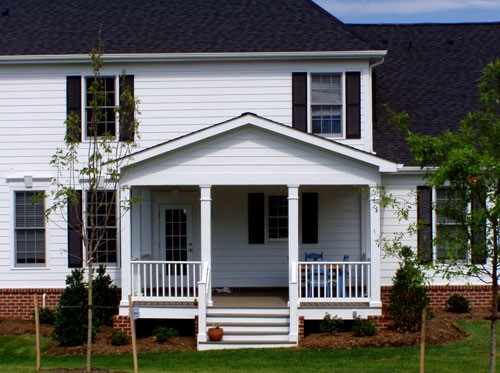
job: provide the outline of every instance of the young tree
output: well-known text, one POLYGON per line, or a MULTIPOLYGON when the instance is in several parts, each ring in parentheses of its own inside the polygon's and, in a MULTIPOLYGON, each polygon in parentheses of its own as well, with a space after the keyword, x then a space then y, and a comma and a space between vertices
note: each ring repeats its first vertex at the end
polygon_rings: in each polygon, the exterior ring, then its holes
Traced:
POLYGON ((500 59, 485 66, 478 84, 482 109, 468 114, 461 122, 458 131, 447 131, 438 136, 431 136, 414 133, 410 130, 408 114, 392 112, 395 123, 407 133, 407 142, 417 164, 426 171, 425 177, 429 185, 444 191, 444 201, 437 206, 438 215, 452 220, 457 228, 439 237, 435 243, 440 247, 448 247, 446 259, 434 267, 449 277, 459 275, 475 276, 482 281, 491 285, 491 289, 490 372, 496 372, 496 326, 498 315, 497 307, 499 272, 500 165, 500 59))
POLYGON ((92 78, 87 79, 86 96, 86 114, 83 121, 80 112, 71 112, 66 119, 67 132, 65 139, 65 148, 57 149, 50 163, 57 169, 57 176, 53 180, 53 187, 49 194, 51 204, 46 211, 47 218, 56 213, 68 221, 69 229, 76 234, 83 244, 83 257, 77 259, 88 267, 86 280, 88 321, 87 334, 87 372, 91 370, 92 344, 94 264, 117 260, 117 248, 110 258, 109 243, 116 242, 116 230, 109 230, 109 226, 117 226, 118 211, 125 211, 131 207, 132 200, 119 200, 118 190, 121 167, 125 165, 123 159, 135 150, 136 144, 138 123, 136 119, 138 101, 134 97, 126 81, 127 77, 124 71, 119 82, 120 88, 119 105, 115 105, 114 83, 101 76, 103 65, 103 46, 101 42, 98 49, 91 49, 90 58, 93 74, 92 78), (82 198, 86 201, 86 208, 81 211, 78 207, 82 198), (82 126, 86 126, 85 141, 81 142, 82 126), (118 116, 119 131, 115 131, 118 116))

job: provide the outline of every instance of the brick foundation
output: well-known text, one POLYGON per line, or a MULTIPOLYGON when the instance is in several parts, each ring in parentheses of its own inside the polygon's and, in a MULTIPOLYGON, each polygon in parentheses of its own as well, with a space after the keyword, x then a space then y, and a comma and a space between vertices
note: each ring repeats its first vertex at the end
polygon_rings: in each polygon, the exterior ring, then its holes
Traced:
POLYGON ((300 316, 298 322, 298 336, 299 340, 302 340, 305 336, 305 320, 304 316, 300 316))
POLYGON ((377 328, 378 331, 387 331, 389 328, 390 324, 390 320, 387 316, 383 315, 379 316, 368 316, 368 320, 371 320, 377 328))
MULTIPOLYGON (((446 308, 446 302, 451 295, 456 294, 461 295, 468 299, 472 308, 484 308, 491 307, 492 302, 491 291, 491 286, 487 285, 473 285, 469 286, 463 285, 433 285, 428 288, 428 294, 431 299, 430 307, 439 308, 446 308)), ((381 300, 384 306, 384 310, 386 310, 390 303, 390 297, 392 286, 381 286, 381 300)))
POLYGON ((132 334, 132 332, 130 320, 128 316, 115 315, 114 317, 113 315, 113 328, 116 330, 121 331, 125 331, 130 337, 132 334))
POLYGON ((0 318, 11 319, 17 319, 28 320, 33 319, 34 303, 34 295, 37 294, 38 300, 38 305, 41 309, 43 305, 43 295, 46 294, 45 303, 46 308, 49 308, 55 310, 58 306, 60 297, 63 289, 56 289, 52 288, 42 289, 27 288, 23 289, 0 289, 0 318))

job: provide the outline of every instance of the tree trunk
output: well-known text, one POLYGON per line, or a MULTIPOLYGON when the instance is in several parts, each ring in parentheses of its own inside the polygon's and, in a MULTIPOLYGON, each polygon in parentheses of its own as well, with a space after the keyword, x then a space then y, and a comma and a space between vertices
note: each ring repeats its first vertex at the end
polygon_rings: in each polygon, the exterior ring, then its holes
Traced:
POLYGON ((90 260, 88 264, 88 304, 87 302, 88 310, 88 322, 87 341, 87 345, 86 368, 86 372, 89 373, 91 372, 92 346, 92 332, 93 318, 92 320, 93 312, 93 303, 92 299, 93 295, 93 270, 92 261, 90 260))

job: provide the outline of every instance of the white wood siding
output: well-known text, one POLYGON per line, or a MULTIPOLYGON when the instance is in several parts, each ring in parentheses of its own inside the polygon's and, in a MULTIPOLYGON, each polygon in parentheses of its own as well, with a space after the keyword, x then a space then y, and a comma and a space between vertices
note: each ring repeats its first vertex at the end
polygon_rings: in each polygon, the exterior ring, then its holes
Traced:
MULTIPOLYGON (((364 97, 369 86, 368 63, 361 61, 301 61, 273 62, 182 63, 105 65, 103 75, 117 75, 124 69, 135 76, 135 95, 140 101, 140 148, 148 147, 232 118, 246 112, 250 112, 291 126, 292 105, 291 100, 291 73, 296 71, 323 72, 361 71, 362 87, 362 119, 367 120, 368 101, 364 97)), ((66 75, 91 76, 90 64, 78 64, 63 66, 34 64, 19 66, 0 65, 0 287, 63 287, 67 273, 67 238, 64 218, 54 216, 54 221, 47 223, 47 264, 45 268, 15 268, 14 261, 13 215, 12 206, 14 190, 26 190, 25 184, 7 181, 31 176, 35 179, 46 180, 56 175, 49 162, 57 147, 62 147, 65 133, 66 101, 66 75)), ((299 167, 304 170, 321 157, 309 158, 307 151, 295 154, 295 160, 289 164, 288 154, 277 155, 271 147, 271 153, 263 154, 259 161, 263 163, 274 157, 275 163, 267 169, 270 174, 277 174, 276 184, 283 165, 289 170, 299 167)), ((213 159, 204 159, 202 154, 198 154, 190 160, 198 160, 205 170, 218 166, 234 172, 234 165, 214 166, 209 164, 213 159)), ((332 165, 325 166, 319 163, 307 172, 314 174, 332 170, 332 165)), ((340 158, 335 170, 345 173, 350 172, 352 164, 341 162, 340 158)), ((227 162, 241 149, 232 149, 217 160, 227 162)), ((186 173, 193 169, 188 159, 179 159, 186 173)), ((111 268, 108 270, 120 286, 120 270, 111 268)), ((356 147, 366 148, 364 141, 344 141, 356 147)), ((355 164, 351 171, 365 175, 367 170, 355 164)), ((48 184, 35 182, 32 190, 47 189, 48 184)), ((199 175, 195 174, 191 182, 196 185, 199 175)), ((259 173, 249 173, 250 178, 258 177, 259 173)))

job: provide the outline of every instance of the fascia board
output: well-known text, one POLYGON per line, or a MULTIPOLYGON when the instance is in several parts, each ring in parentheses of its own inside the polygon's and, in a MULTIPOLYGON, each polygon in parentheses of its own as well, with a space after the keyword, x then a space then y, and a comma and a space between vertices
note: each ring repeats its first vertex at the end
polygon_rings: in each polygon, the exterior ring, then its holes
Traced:
MULTIPOLYGON (((329 51, 307 52, 250 52, 228 53, 154 53, 132 54, 104 54, 103 57, 104 62, 130 63, 138 62, 143 63, 166 62, 209 61, 224 61, 239 60, 243 61, 256 60, 300 60, 323 59, 382 59, 386 54, 388 50, 370 50, 366 51, 329 51)), ((76 64, 88 62, 90 58, 88 54, 69 54, 65 55, 8 55, 0 56, 0 64, 76 64)))

